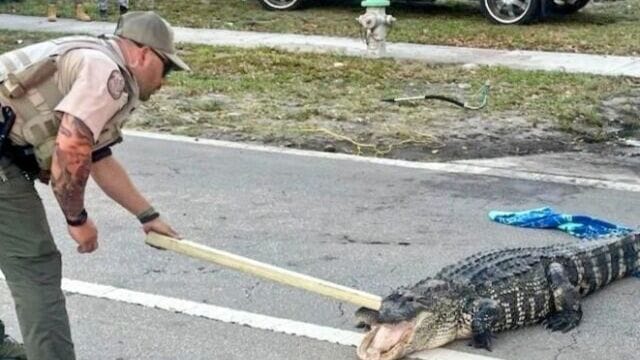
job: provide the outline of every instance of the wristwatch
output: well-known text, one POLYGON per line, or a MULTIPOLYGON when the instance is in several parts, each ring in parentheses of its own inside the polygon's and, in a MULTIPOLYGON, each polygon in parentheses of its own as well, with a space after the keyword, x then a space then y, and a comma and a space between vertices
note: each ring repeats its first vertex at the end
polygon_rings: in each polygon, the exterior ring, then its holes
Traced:
POLYGON ((160 214, 152 207, 149 208, 136 216, 142 225, 146 223, 154 220, 160 217, 160 214))
POLYGON ((88 213, 84 208, 76 219, 66 219, 68 225, 74 227, 84 225, 87 221, 88 217, 88 213))

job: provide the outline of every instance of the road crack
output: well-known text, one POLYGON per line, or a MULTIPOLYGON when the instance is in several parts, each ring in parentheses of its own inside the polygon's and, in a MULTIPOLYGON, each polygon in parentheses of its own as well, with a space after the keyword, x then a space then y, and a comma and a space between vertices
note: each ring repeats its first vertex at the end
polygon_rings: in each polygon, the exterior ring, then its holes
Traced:
POLYGON ((251 302, 252 300, 254 290, 260 285, 260 280, 252 285, 244 288, 244 293, 246 298, 251 302))
POLYGON ((577 344, 577 336, 580 332, 576 331, 574 333, 570 334, 572 339, 571 343, 567 345, 562 347, 559 349, 554 357, 554 360, 558 360, 565 350, 569 349, 573 349, 577 344))

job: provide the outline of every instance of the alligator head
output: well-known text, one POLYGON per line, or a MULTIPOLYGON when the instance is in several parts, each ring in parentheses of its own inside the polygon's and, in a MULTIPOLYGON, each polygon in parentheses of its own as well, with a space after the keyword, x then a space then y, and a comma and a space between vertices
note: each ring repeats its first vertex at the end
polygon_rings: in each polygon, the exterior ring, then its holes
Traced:
POLYGON ((456 339, 463 300, 457 290, 447 282, 433 279, 425 279, 410 289, 399 289, 383 299, 380 310, 376 312, 373 319, 365 320, 371 328, 356 351, 360 360, 388 360, 399 359, 413 352, 439 347, 456 339))

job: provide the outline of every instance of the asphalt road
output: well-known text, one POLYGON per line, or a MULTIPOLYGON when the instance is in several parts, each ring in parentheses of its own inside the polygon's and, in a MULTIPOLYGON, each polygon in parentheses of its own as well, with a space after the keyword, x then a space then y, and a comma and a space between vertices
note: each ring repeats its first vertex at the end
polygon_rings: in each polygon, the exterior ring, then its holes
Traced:
MULTIPOLYGON (((547 205, 568 213, 583 213, 636 227, 640 224, 640 192, 601 189, 563 184, 467 174, 454 174, 337 159, 319 158, 130 137, 114 151, 152 202, 186 239, 383 296, 397 286, 412 284, 452 262, 474 252, 495 247, 540 245, 577 240, 561 232, 523 229, 491 223, 486 216, 490 210, 519 210, 547 205)), ((66 278, 107 285, 352 331, 354 307, 164 251, 157 251, 143 244, 143 235, 135 219, 105 197, 91 183, 86 206, 100 228, 100 251, 91 255, 77 254, 48 188, 39 188, 49 211, 49 218, 64 259, 64 274, 66 278)), ((68 301, 78 359, 355 359, 354 348, 118 302, 70 294, 68 301)), ((640 347, 640 280, 628 278, 586 299, 582 326, 567 334, 552 334, 538 326, 499 335, 492 353, 469 348, 462 342, 453 343, 449 349, 507 359, 637 360, 640 347)), ((0 313, 14 335, 17 329, 8 293, 3 283, 0 287, 0 313)), ((605 163, 607 171, 637 172, 637 163, 605 163)), ((580 165, 569 162, 557 166, 568 169, 580 165)))

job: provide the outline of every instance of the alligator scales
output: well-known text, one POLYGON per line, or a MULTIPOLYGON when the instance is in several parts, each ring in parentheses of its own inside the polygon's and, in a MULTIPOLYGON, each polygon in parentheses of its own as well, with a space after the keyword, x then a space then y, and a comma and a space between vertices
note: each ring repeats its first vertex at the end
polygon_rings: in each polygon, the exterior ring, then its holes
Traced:
POLYGON ((470 338, 474 346, 490 350, 495 333, 541 322, 554 331, 569 331, 578 325, 582 316, 580 299, 614 281, 629 275, 640 269, 640 233, 634 233, 624 237, 610 238, 595 241, 548 246, 494 250, 473 255, 456 264, 444 268, 433 277, 421 281, 412 287, 398 289, 384 299, 379 311, 359 310, 357 315, 366 317, 363 325, 372 327, 358 348, 358 356, 364 360, 386 360, 397 359, 416 351, 438 347, 457 339, 470 338))

